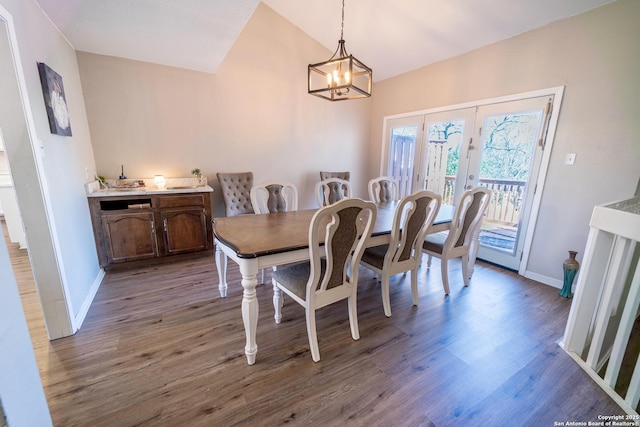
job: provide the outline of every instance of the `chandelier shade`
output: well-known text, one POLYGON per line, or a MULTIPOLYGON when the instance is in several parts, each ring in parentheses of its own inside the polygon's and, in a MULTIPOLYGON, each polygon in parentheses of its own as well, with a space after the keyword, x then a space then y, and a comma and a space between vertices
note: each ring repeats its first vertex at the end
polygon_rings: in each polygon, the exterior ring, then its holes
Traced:
POLYGON ((341 36, 336 50, 330 58, 323 62, 308 65, 308 93, 332 101, 336 101, 371 97, 372 79, 372 69, 367 66, 352 55, 348 54, 343 37, 344 19, 344 0, 342 6, 342 25, 341 36))

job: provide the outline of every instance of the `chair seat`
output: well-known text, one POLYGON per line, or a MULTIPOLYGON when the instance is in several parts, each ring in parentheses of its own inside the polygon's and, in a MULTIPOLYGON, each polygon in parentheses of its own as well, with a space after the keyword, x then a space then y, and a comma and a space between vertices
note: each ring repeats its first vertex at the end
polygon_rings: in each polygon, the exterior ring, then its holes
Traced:
POLYGON ((362 262, 366 263, 379 269, 382 269, 384 264, 384 259, 388 250, 389 246, 388 244, 372 247, 365 249, 362 258, 362 262))
MULTIPOLYGON (((306 299, 306 288, 310 276, 311 270, 310 262, 307 261, 286 266, 287 267, 280 268, 273 272, 273 279, 296 296, 303 300, 306 299)), ((326 271, 326 260, 322 258, 321 263, 320 282, 322 280, 326 271)))
POLYGON ((442 255, 444 245, 448 234, 445 232, 441 232, 439 233, 434 233, 427 236, 423 244, 423 249, 429 251, 437 253, 442 255))

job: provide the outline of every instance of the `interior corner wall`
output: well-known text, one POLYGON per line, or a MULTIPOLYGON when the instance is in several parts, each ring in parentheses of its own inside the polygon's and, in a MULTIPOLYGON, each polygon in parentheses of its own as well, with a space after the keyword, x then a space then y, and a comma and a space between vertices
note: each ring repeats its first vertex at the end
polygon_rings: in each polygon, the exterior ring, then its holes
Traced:
POLYGON ((330 57, 330 52, 261 2, 216 72, 212 74, 81 52, 77 53, 98 173, 109 178, 116 178, 123 163, 127 177, 146 178, 160 173, 168 177, 189 176, 192 168, 199 167, 213 187, 213 216, 224 216, 223 204, 216 177, 217 172, 253 172, 255 183, 280 178, 298 186, 300 208, 317 207, 314 189, 320 170, 350 170, 356 196, 366 197, 367 157, 370 147, 370 99, 332 103, 307 94, 307 64, 330 57))
POLYGON ((14 25, 19 57, 22 67, 27 114, 31 120, 25 122, 25 113, 20 101, 2 99, 15 119, 7 120, 8 126, 3 126, 4 138, 19 207, 23 220, 31 262, 50 337, 56 338, 74 333, 82 317, 82 310, 88 308, 97 286, 96 278, 101 277, 92 231, 84 184, 92 179, 95 168, 82 90, 75 51, 60 34, 34 0, 0 0, 0 4, 11 14, 14 25), (37 65, 38 62, 44 62, 62 76, 73 136, 67 137, 55 135, 50 132, 37 65), (6 127, 13 127, 14 131, 7 131, 6 127))
POLYGON ((584 251, 593 207, 604 202, 627 198, 633 195, 640 175, 640 85, 637 78, 640 71, 640 29, 640 2, 633 0, 618 0, 607 5, 421 69, 377 83, 374 87, 371 132, 373 144, 369 166, 370 175, 379 171, 383 120, 386 116, 560 86, 566 86, 528 263, 526 276, 550 283, 561 282, 563 261, 569 250, 584 251), (564 159, 567 153, 577 153, 575 166, 564 166, 564 159))

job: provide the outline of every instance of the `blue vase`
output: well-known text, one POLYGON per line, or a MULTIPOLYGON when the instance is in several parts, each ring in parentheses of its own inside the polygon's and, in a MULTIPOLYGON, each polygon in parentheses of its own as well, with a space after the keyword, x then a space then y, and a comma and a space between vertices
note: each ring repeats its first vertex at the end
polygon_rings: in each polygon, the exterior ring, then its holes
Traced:
POLYGON ((575 258, 578 252, 574 251, 569 251, 569 258, 563 262, 563 286, 559 293, 560 296, 567 298, 572 298, 573 294, 572 289, 573 282, 579 268, 579 262, 575 258))

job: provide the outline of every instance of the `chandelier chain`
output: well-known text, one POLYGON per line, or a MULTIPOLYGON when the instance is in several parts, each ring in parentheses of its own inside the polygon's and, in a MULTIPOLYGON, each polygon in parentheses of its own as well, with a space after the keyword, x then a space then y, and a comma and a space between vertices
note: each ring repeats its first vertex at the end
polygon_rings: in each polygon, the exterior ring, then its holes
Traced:
POLYGON ((342 14, 341 31, 341 40, 345 39, 344 38, 343 36, 344 26, 344 0, 342 0, 342 14))

